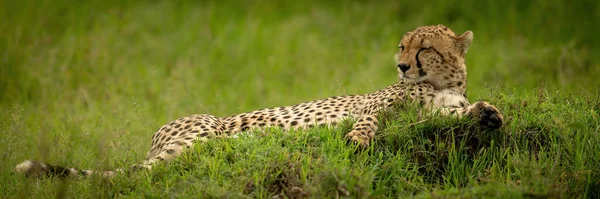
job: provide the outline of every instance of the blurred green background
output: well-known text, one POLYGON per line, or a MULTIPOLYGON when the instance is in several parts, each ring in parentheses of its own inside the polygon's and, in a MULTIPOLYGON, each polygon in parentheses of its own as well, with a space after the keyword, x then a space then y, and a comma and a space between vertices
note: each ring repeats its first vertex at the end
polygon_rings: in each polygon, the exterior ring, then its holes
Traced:
POLYGON ((1 48, 2 53, 0 83, 2 106, 9 107, 13 104, 56 107, 56 102, 67 102, 68 107, 83 105, 87 109, 128 106, 135 101, 147 105, 153 115, 166 115, 171 119, 175 115, 203 112, 227 115, 256 108, 294 103, 339 94, 369 92, 393 83, 396 79, 392 56, 403 33, 422 25, 445 24, 458 33, 473 30, 476 37, 467 57, 469 98, 478 97, 488 86, 509 92, 527 93, 542 85, 555 89, 584 92, 597 90, 599 83, 595 78, 599 71, 598 49, 600 42, 597 38, 600 15, 596 1, 519 1, 474 1, 175 1, 2 1, 1 48))
POLYGON ((525 96, 538 95, 540 91, 581 95, 593 95, 599 93, 600 55, 600 41, 597 37, 600 23, 600 5, 595 0, 542 0, 536 1, 516 0, 494 1, 469 0, 407 1, 226 1, 31 1, 1 0, 0 5, 0 118, 1 140, 8 144, 0 147, 1 168, 10 168, 26 158, 52 159, 85 167, 93 166, 92 157, 112 162, 134 162, 142 159, 149 146, 152 132, 166 122, 189 114, 204 113, 225 116, 261 108, 288 105, 335 95, 366 93, 380 89, 395 82, 397 77, 393 56, 402 34, 419 26, 443 23, 459 34, 467 30, 474 31, 474 41, 467 55, 468 81, 468 97, 471 101, 493 98, 500 95, 525 96))

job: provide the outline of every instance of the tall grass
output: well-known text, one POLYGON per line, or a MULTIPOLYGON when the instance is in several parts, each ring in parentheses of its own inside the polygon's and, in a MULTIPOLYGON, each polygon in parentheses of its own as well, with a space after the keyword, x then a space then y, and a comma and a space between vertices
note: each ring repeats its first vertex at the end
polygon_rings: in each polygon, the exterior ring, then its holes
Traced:
POLYGON ((348 196, 369 197, 456 197, 494 196, 499 197, 598 197, 600 152, 598 113, 600 106, 599 82, 595 78, 600 70, 598 28, 600 5, 594 1, 450 1, 77 1, 0 1, 0 117, 0 173, 2 198, 23 196, 126 197, 195 197, 270 197, 278 195, 290 197, 348 196), (165 122, 198 112, 226 116, 260 108, 287 105, 329 96, 371 92, 397 81, 392 57, 401 36, 419 25, 446 24, 458 33, 471 29, 476 37, 467 55, 468 77, 468 96, 471 101, 486 99, 499 106, 508 121, 499 131, 487 132, 470 125, 469 121, 419 115, 418 107, 407 106, 381 117, 386 120, 373 147, 360 151, 344 142, 342 137, 348 126, 284 133, 274 129, 269 135, 210 141, 197 147, 189 154, 152 172, 141 172, 106 182, 99 179, 71 181, 25 179, 11 170, 19 162, 30 158, 77 167, 100 169, 127 166, 144 158, 153 131, 165 122))

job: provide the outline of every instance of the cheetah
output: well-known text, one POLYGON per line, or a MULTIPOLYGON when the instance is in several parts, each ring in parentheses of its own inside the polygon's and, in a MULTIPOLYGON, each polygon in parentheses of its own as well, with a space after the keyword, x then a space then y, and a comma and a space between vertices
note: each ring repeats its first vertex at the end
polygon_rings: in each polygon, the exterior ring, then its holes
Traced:
POLYGON ((230 137, 242 132, 249 132, 270 127, 278 127, 284 130, 297 130, 322 125, 334 125, 348 119, 356 121, 345 137, 350 142, 367 148, 373 140, 378 129, 378 113, 394 103, 407 102, 419 103, 424 110, 458 118, 469 116, 481 126, 492 129, 502 127, 503 116, 496 107, 484 101, 479 101, 471 105, 466 98, 466 72, 465 56, 473 38, 471 30, 459 35, 443 25, 419 27, 412 31, 405 33, 398 46, 397 61, 398 82, 381 90, 368 94, 331 97, 290 106, 263 109, 223 118, 205 114, 192 115, 172 121, 159 128, 153 135, 150 148, 144 161, 127 169, 118 169, 110 171, 81 170, 74 168, 59 166, 28 160, 16 166, 16 170, 26 175, 70 177, 79 176, 83 177, 98 174, 104 177, 110 177, 129 170, 146 169, 151 170, 155 163, 169 161, 179 156, 184 149, 213 138, 230 137))

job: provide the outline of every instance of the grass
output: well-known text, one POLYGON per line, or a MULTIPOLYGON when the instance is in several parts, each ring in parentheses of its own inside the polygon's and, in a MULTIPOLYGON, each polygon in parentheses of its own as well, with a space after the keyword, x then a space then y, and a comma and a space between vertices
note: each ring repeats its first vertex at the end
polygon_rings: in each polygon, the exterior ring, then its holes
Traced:
POLYGON ((0 90, 0 182, 1 198, 25 197, 42 198, 53 197, 219 197, 224 198, 265 197, 406 197, 433 198, 464 197, 545 198, 561 197, 600 198, 600 140, 599 136, 600 84, 596 76, 600 71, 599 42, 596 37, 600 5, 594 1, 470 1, 317 1, 313 2, 221 1, 126 1, 0 1, 0 90), (384 122, 372 147, 362 151, 348 145, 342 138, 350 125, 286 133, 273 129, 237 139, 216 139, 201 145, 173 163, 159 166, 152 172, 140 172, 107 181, 95 178, 86 180, 28 179, 13 172, 14 165, 26 159, 34 159, 81 168, 106 169, 128 166, 144 159, 153 131, 168 121, 191 114, 204 113, 225 116, 261 108, 288 105, 330 96, 372 92, 393 83, 396 77, 392 55, 402 34, 418 26, 444 23, 458 33, 471 29, 476 37, 467 55, 468 77, 468 98, 472 101, 486 99, 499 107, 507 120, 506 125, 497 131, 482 131, 468 121, 419 114, 418 107, 403 104, 380 117, 384 122))

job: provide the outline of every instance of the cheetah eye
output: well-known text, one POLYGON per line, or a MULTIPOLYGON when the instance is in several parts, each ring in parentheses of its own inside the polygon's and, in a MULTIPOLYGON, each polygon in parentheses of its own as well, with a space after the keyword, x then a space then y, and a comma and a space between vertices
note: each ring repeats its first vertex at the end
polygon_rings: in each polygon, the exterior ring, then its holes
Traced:
POLYGON ((400 45, 402 46, 398 46, 398 47, 400 50, 401 51, 405 50, 404 49, 404 46, 400 45))
POLYGON ((431 49, 431 47, 421 47, 420 50, 424 50, 431 49))

